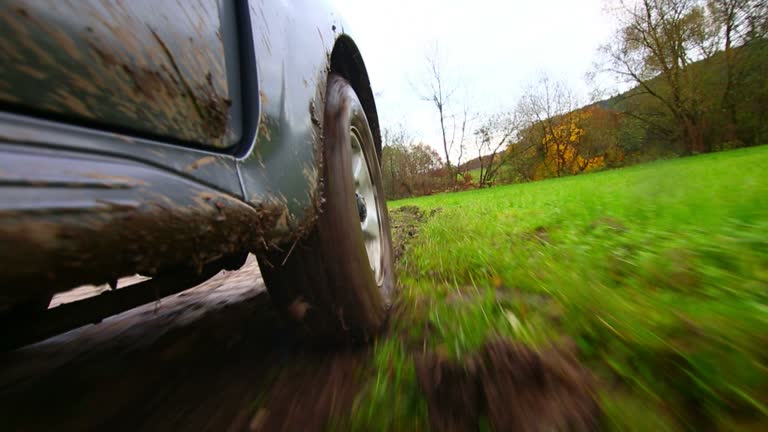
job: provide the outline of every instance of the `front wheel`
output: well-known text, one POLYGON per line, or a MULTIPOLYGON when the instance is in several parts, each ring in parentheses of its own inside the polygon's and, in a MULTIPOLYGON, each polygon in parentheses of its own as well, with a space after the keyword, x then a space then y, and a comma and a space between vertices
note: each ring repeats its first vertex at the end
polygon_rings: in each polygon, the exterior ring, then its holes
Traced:
POLYGON ((380 329, 385 321, 393 286, 392 250, 388 215, 383 190, 379 164, 370 128, 362 106, 350 84, 338 75, 331 74, 328 79, 324 120, 323 168, 322 173, 324 202, 314 229, 290 249, 264 251, 259 256, 259 263, 266 286, 273 301, 297 326, 301 332, 320 339, 341 342, 366 342, 380 329))

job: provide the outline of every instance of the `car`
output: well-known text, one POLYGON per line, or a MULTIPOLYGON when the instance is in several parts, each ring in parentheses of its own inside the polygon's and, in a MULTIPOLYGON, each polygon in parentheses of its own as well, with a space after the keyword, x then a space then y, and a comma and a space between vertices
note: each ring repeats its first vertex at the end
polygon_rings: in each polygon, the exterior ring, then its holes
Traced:
POLYGON ((239 269, 250 252, 256 255, 270 298, 299 332, 320 343, 358 343, 370 340, 385 323, 394 283, 389 222, 380 171, 381 141, 376 107, 363 57, 336 10, 323 1, 195 0, 74 1, 8 0, 0 4, 0 274, 0 319, 5 348, 23 345, 194 286, 224 269, 239 269), (47 309, 53 295, 86 284, 115 284, 118 278, 139 273, 152 279, 83 301, 47 309))

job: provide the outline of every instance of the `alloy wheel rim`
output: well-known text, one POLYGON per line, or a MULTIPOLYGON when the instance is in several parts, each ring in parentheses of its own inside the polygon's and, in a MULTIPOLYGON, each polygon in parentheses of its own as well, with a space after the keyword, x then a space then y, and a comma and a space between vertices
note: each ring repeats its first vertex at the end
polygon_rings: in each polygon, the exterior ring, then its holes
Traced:
POLYGON ((372 181, 365 154, 361 144, 362 140, 359 131, 353 126, 350 131, 351 155, 351 164, 352 174, 355 190, 355 199, 360 219, 360 224, 370 267, 373 272, 377 284, 381 285, 382 275, 382 245, 381 220, 378 202, 379 197, 372 181))

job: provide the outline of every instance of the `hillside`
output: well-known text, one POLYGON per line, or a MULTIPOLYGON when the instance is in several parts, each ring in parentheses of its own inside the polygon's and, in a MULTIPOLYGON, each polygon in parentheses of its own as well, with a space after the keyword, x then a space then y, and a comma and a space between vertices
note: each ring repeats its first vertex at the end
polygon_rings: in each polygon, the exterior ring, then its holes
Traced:
MULTIPOLYGON (((730 146, 755 146, 768 141, 768 79, 764 73, 768 68, 768 40, 754 41, 750 46, 734 48, 732 55, 738 62, 733 67, 732 97, 736 100, 734 118, 736 125, 735 136, 739 143, 727 143, 728 137, 726 133, 723 93, 726 80, 726 53, 719 52, 707 59, 693 63, 684 71, 686 80, 693 81, 688 97, 697 100, 698 109, 704 114, 702 128, 705 135, 707 148, 715 151, 726 149, 730 146)), ((624 125, 625 129, 635 128, 639 131, 623 133, 625 149, 638 150, 644 147, 676 153, 681 151, 679 147, 669 146, 669 130, 673 129, 669 114, 663 105, 641 87, 637 86, 628 91, 593 104, 604 109, 620 112, 630 112, 648 120, 642 121, 635 119, 624 125)), ((665 96, 669 91, 664 82, 658 77, 648 82, 648 86, 655 92, 665 96)))
MULTIPOLYGON (((667 82, 659 76, 647 82, 645 87, 637 86, 628 91, 581 108, 529 124, 519 133, 521 139, 508 147, 510 175, 499 180, 506 182, 529 181, 619 167, 659 159, 758 145, 768 141, 768 79, 764 73, 768 68, 768 41, 757 41, 748 46, 734 49, 732 54, 731 74, 732 78, 730 98, 726 99, 724 95, 728 67, 725 54, 720 52, 705 60, 695 62, 683 70, 680 80, 685 86, 684 97, 688 99, 698 119, 696 123, 683 127, 683 121, 675 115, 665 103, 651 93, 667 99, 671 97, 667 82), (691 133, 702 138, 694 149, 686 137, 691 133), (728 100, 736 100, 732 106, 728 104, 728 100)), ((479 169, 481 159, 475 158, 463 164, 470 171, 479 169)))

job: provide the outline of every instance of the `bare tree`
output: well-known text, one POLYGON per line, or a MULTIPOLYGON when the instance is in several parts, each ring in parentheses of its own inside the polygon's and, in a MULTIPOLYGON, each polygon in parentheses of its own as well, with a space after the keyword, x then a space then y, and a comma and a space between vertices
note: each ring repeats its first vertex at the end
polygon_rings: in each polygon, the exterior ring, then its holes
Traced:
POLYGON ((725 51, 764 38, 768 29, 768 3, 764 0, 707 0, 707 9, 712 26, 711 36, 714 40, 716 48, 725 51))
POLYGON ((427 85, 428 87, 428 94, 422 95, 422 99, 433 104, 438 113, 446 167, 451 168, 451 154, 455 132, 455 123, 449 133, 449 122, 448 106, 449 102, 455 91, 455 88, 447 83, 440 63, 439 52, 436 47, 435 50, 430 53, 426 56, 427 67, 430 74, 427 85))
POLYGON ((480 187, 491 186, 499 173, 499 169, 507 162, 512 153, 506 150, 515 137, 519 127, 518 117, 515 112, 504 112, 490 115, 475 132, 476 146, 480 168, 478 183, 480 187))
POLYGON ((467 151, 467 132, 471 126, 470 124, 475 120, 474 115, 469 112, 468 105, 464 104, 462 109, 461 116, 458 120, 459 137, 457 141, 452 138, 452 143, 457 142, 458 152, 456 160, 455 172, 453 176, 454 181, 458 177, 463 177, 468 170, 468 166, 463 163, 464 158, 467 151))
POLYGON ((462 161, 467 149, 466 142, 471 125, 474 118, 466 103, 462 104, 461 112, 457 114, 453 110, 453 100, 459 87, 446 78, 437 47, 426 56, 428 76, 427 84, 422 92, 421 98, 433 105, 438 115, 441 134, 443 153, 445 160, 446 172, 452 185, 456 183, 456 177, 462 173, 463 168, 462 161))

